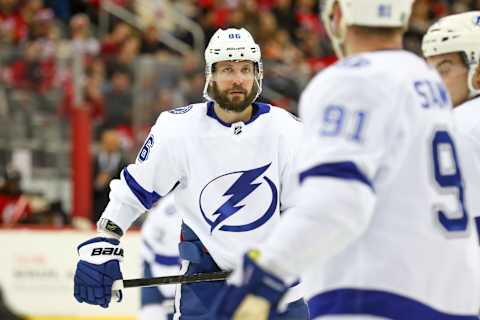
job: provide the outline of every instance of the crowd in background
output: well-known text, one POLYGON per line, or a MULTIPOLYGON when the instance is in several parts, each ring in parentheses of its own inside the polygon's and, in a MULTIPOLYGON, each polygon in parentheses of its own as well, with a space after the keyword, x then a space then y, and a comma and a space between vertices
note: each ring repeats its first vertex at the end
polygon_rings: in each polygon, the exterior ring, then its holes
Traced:
MULTIPOLYGON (((135 103, 134 87, 147 84, 144 96, 150 96, 150 104, 141 121, 147 127, 151 125, 160 112, 176 106, 202 101, 204 77, 203 57, 192 52, 179 52, 166 45, 162 40, 161 28, 165 28, 187 44, 194 46, 193 35, 173 25, 163 0, 112 0, 116 4, 140 17, 144 26, 140 29, 117 18, 110 19, 107 34, 100 34, 100 0, 51 1, 47 0, 0 0, 0 84, 21 101, 26 91, 30 96, 23 113, 48 112, 68 122, 75 104, 73 75, 70 68, 62 68, 59 57, 71 56, 71 52, 82 53, 85 70, 85 78, 83 83, 84 105, 88 109, 95 128, 94 136, 99 150, 93 158, 96 218, 108 198, 108 182, 130 158, 136 148, 132 131, 135 103), (160 67, 154 68, 151 77, 139 77, 137 61, 146 57, 158 62, 160 67)), ((218 28, 246 27, 261 47, 265 73, 264 85, 281 95, 259 98, 296 112, 296 103, 303 88, 313 75, 335 61, 325 30, 319 19, 319 8, 317 0, 178 0, 169 2, 202 27, 206 42, 218 28)), ((404 45, 410 50, 420 54, 421 38, 431 24, 441 16, 480 8, 480 0, 416 0, 404 45)), ((9 191, 0 185, 0 199, 10 196, 9 191)), ((7 117, 18 110, 0 110, 0 117, 7 117)), ((60 212, 57 216, 64 217, 62 209, 43 210, 50 212, 60 212)), ((24 220, 29 221, 27 213, 24 220)))

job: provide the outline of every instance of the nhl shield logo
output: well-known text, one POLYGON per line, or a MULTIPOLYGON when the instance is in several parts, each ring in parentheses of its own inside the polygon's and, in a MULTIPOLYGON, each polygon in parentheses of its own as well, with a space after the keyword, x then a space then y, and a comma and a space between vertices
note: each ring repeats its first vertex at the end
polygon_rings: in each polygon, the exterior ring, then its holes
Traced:
POLYGON ((235 126, 234 129, 234 135, 240 135, 238 134, 242 133, 242 126, 235 126))

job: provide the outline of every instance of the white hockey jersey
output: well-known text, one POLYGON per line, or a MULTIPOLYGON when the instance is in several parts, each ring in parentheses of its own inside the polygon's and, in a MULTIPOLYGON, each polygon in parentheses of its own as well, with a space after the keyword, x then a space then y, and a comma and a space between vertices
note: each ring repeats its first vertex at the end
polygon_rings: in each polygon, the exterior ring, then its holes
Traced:
MULTIPOLYGON (((179 274, 180 261, 178 249, 178 244, 180 240, 181 218, 174 202, 174 195, 170 194, 160 200, 158 205, 152 208, 142 226, 142 257, 151 267, 152 277, 158 277, 179 274)), ((175 294, 175 285, 164 285, 156 287, 161 291, 163 296, 167 298, 173 298, 175 294)))
POLYGON ((347 319, 361 317, 404 320, 449 319, 477 319, 480 301, 478 241, 472 217, 465 207, 465 191, 462 184, 458 154, 452 131, 454 126, 450 99, 440 77, 421 59, 407 51, 391 50, 358 55, 341 61, 314 78, 302 95, 299 112, 305 126, 304 144, 301 152, 299 204, 281 222, 265 245, 260 246, 262 254, 260 264, 286 278, 301 272, 312 318, 319 318, 342 315, 347 319))
POLYGON ((150 208, 161 197, 174 190, 178 211, 182 213, 182 221, 194 231, 220 268, 230 271, 246 249, 253 247, 264 240, 279 220, 281 213, 295 204, 297 186, 294 165, 294 160, 298 149, 302 126, 300 122, 283 109, 260 103, 254 103, 254 112, 250 121, 227 124, 215 115, 213 101, 175 109, 160 115, 138 156, 136 163, 128 166, 121 174, 121 180, 114 180, 111 184, 110 201, 102 217, 112 220, 125 231, 138 214, 150 208))
POLYGON ((466 179, 466 191, 468 208, 474 217, 480 217, 480 97, 468 101, 461 105, 457 106, 454 110, 454 115, 459 135, 459 142, 462 158, 462 172, 466 179))

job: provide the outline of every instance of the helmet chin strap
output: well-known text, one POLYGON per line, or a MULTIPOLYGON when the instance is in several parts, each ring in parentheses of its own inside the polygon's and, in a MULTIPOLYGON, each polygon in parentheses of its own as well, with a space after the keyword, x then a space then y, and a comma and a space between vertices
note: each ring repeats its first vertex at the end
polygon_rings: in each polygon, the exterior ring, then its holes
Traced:
POLYGON ((331 38, 334 51, 338 58, 339 59, 341 59, 345 57, 346 56, 344 44, 345 37, 339 37, 335 36, 331 38))
POLYGON ((329 21, 326 29, 329 34, 333 48, 335 53, 339 59, 344 58, 346 54, 345 49, 344 43, 346 38, 347 26, 343 18, 342 18, 339 24, 339 30, 335 30, 333 29, 333 25, 334 21, 329 21))
POLYGON ((477 68, 480 72, 479 64, 471 64, 469 68, 468 78, 469 98, 472 98, 477 96, 480 95, 480 88, 476 89, 474 84, 476 75, 477 68))
POLYGON ((209 95, 208 92, 208 88, 212 78, 211 73, 208 73, 206 76, 206 78, 203 92, 203 96, 206 100, 210 100, 214 101, 213 100, 209 95))

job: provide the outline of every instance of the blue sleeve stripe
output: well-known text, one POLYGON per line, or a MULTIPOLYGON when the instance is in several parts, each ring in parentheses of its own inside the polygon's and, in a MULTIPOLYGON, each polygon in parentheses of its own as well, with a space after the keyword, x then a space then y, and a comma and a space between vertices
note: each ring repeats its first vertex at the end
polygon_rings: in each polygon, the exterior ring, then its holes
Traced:
POLYGON ((179 266, 180 264, 180 257, 176 256, 164 256, 166 255, 155 254, 155 262, 161 265, 168 266, 179 266))
POLYGON ((126 167, 123 171, 123 175, 128 186, 142 204, 146 209, 151 209, 154 204, 162 197, 155 192, 149 192, 142 187, 128 172, 126 167))
POLYGON ((155 262, 161 265, 168 266, 179 266, 180 264, 180 260, 179 256, 171 256, 163 255, 156 253, 152 246, 144 239, 143 241, 144 245, 148 248, 149 252, 150 250, 154 256, 154 258, 155 262))
POLYGON ((444 313, 416 300, 400 295, 389 292, 373 290, 351 289, 339 289, 328 291, 312 297, 308 302, 311 319, 318 317, 330 315, 369 315, 379 317, 385 319, 410 320, 478 320, 478 316, 474 315, 457 315, 444 313))
POLYGON ((354 180, 365 184, 374 191, 374 187, 370 180, 365 176, 353 162, 334 162, 332 163, 327 163, 316 166, 300 173, 299 178, 300 183, 303 183, 304 180, 309 177, 329 177, 342 179, 347 180, 354 180))
POLYGON ((480 244, 480 217, 475 217, 474 219, 476 227, 477 234, 479 242, 480 244))

